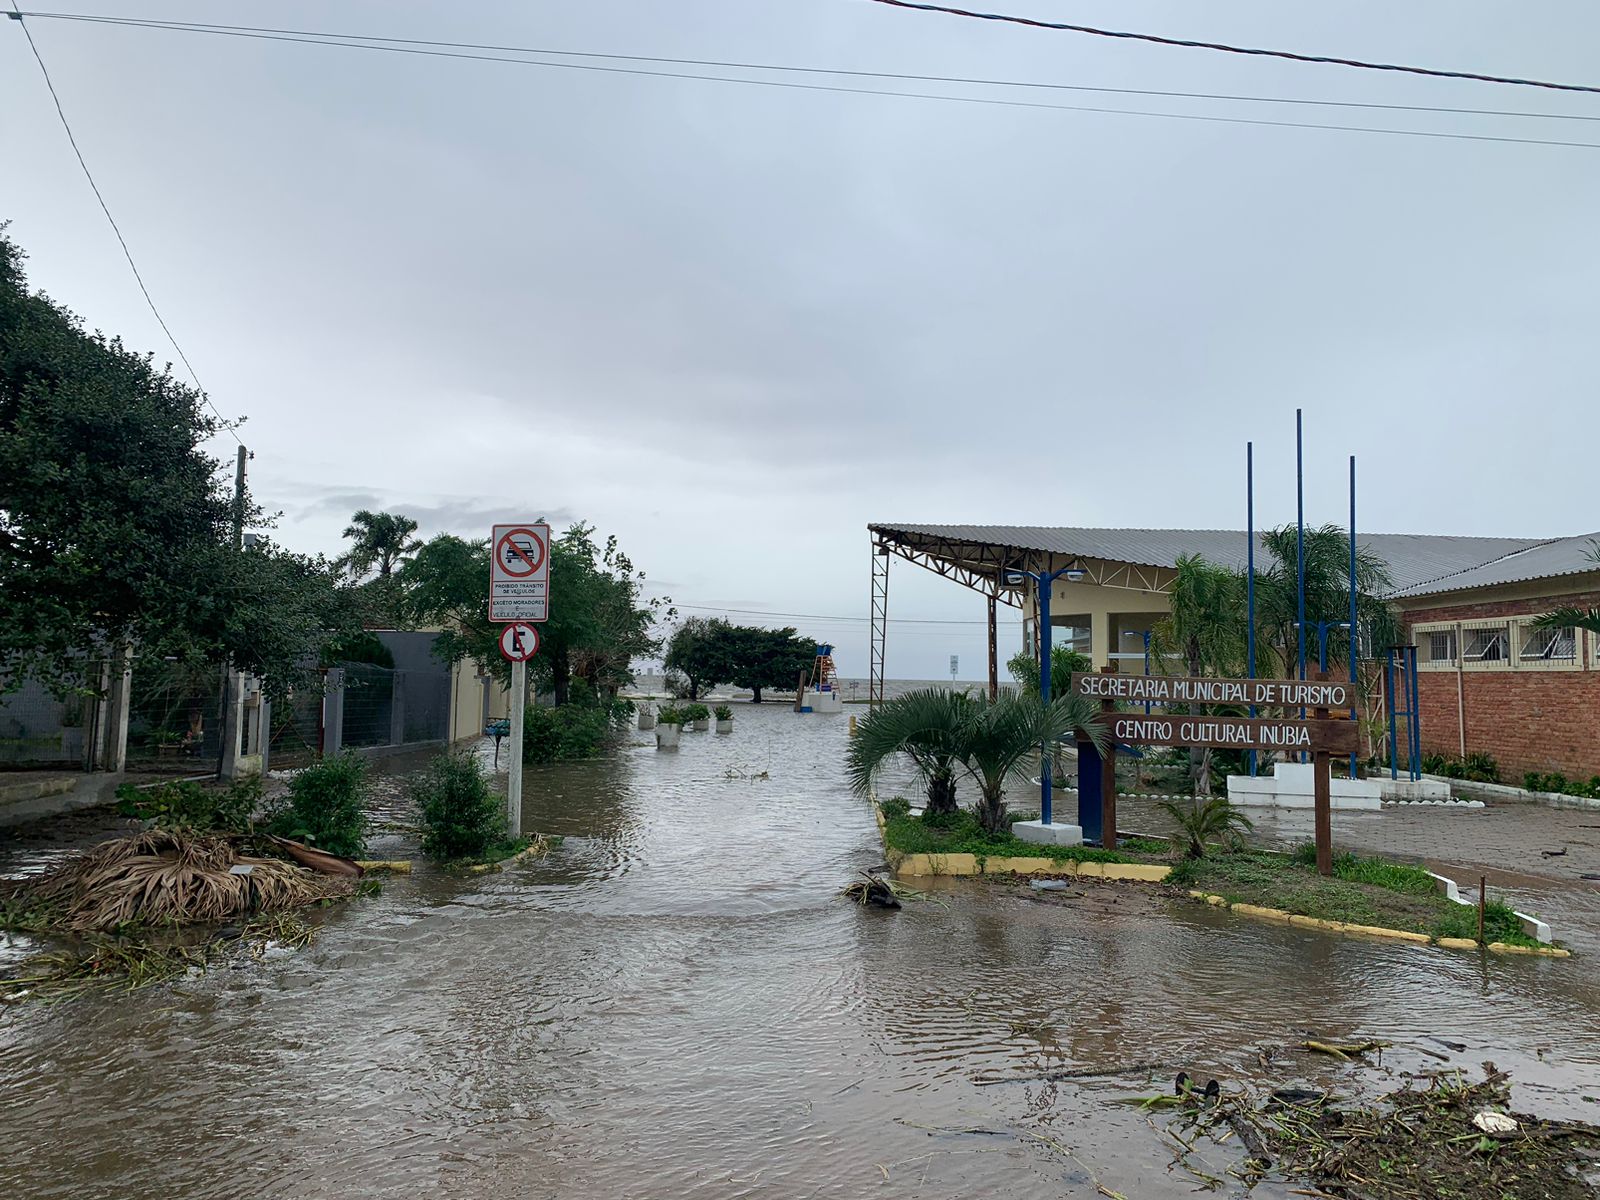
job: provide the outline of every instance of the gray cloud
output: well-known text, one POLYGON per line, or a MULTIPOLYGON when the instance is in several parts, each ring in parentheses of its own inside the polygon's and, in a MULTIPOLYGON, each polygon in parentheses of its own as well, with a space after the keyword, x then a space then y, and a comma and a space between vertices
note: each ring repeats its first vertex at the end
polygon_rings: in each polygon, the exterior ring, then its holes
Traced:
MULTIPOLYGON (((1293 408, 1308 414, 1308 515, 1342 520, 1344 455, 1359 453, 1368 528, 1523 535, 1578 532, 1590 499, 1597 154, 1585 151, 956 105, 435 60, 35 21, 33 27, 89 159, 162 307, 223 411, 249 413, 255 487, 290 545, 330 551, 355 507, 402 509, 433 531, 474 532, 501 518, 593 519, 681 601, 864 616, 869 519, 1229 526, 1243 521, 1243 441, 1256 440, 1261 519, 1291 519, 1293 408)), ((772 6, 729 0, 451 6, 363 6, 335 11, 305 1, 234 6, 228 20, 431 38, 1332 100, 1592 113, 1559 96, 1100 42, 852 4, 772 6)), ((1074 17, 1192 36, 1587 81, 1600 14, 1575 0, 1548 7, 1541 23, 1484 0, 1303 10, 1253 0, 1217 7, 1087 0, 1074 17)), ((70 155, 24 45, 0 37, 0 101, 12 115, 6 206, 36 281, 102 327, 166 353, 70 155)), ((1593 141, 1585 123, 1122 98, 1110 106, 1593 141)), ((898 674, 941 675, 947 652, 981 672, 981 633, 923 631, 890 653, 898 674)), ((977 602, 949 584, 904 571, 894 585, 900 615, 979 617, 977 602)), ((165 16, 217 19, 199 0, 169 0, 165 16)), ((864 666, 864 639, 845 632, 842 653, 864 666)), ((1053 92, 1049 102, 1107 104, 1105 97, 1053 92)), ((1016 0, 1015 11, 1050 14, 1044 0, 1016 0)))

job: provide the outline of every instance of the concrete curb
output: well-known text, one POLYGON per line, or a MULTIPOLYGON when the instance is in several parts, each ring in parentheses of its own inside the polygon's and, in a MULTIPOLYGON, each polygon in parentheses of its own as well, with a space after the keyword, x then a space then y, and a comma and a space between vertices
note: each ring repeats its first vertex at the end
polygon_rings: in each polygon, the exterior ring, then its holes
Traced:
POLYGON ((548 853, 548 845, 534 844, 514 855, 496 862, 475 864, 468 867, 467 872, 474 874, 481 874, 501 871, 509 866, 541 857, 548 853))
POLYGON ((1172 869, 1166 865, 1063 860, 1042 856, 992 857, 961 853, 939 854, 902 852, 888 847, 886 839, 886 823, 874 797, 872 809, 891 872, 895 878, 966 877, 1005 874, 1025 875, 1052 874, 1138 882, 1163 882, 1172 869))
POLYGON ((1192 899, 1201 900, 1213 907, 1220 907, 1242 916, 1273 922, 1343 934, 1398 940, 1420 945, 1434 945, 1448 949, 1485 949, 1493 953, 1562 958, 1572 957, 1570 951, 1553 947, 1523 947, 1497 942, 1481 948, 1475 940, 1462 938, 1435 938, 1419 932, 1347 923, 1294 914, 1281 910, 1239 902, 1230 903, 1225 897, 1191 889, 1187 894, 1192 899))
POLYGON ((1501 800, 1512 803, 1534 803, 1549 807, 1600 810, 1600 798, 1573 796, 1565 793, 1533 792, 1510 785, 1447 778, 1442 776, 1425 775, 1424 778, 1448 783, 1454 791, 1475 796, 1501 800))
POLYGON ((413 865, 410 860, 356 860, 359 867, 368 872, 385 872, 395 874, 411 874, 413 865))

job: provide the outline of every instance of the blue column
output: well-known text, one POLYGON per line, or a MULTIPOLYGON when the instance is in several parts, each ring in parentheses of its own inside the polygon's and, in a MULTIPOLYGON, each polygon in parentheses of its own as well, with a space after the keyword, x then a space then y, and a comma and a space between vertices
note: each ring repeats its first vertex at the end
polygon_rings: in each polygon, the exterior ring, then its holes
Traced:
MULTIPOLYGON (((1051 650, 1050 595, 1054 579, 1053 573, 1041 570, 1036 576, 1038 596, 1040 665, 1040 690, 1042 703, 1047 706, 1050 702, 1051 650)), ((1040 783, 1041 805, 1041 822, 1045 825, 1052 825, 1052 768, 1049 740, 1041 741, 1041 772, 1040 783)))

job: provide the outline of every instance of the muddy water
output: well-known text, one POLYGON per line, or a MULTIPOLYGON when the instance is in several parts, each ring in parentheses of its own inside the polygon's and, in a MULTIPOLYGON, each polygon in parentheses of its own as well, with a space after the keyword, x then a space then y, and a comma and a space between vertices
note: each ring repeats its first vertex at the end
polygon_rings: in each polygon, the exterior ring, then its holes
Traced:
MULTIPOLYGON (((1043 899, 1025 890, 961 884, 896 914, 865 910, 832 898, 840 885, 880 857, 870 814, 838 778, 846 720, 741 707, 735 736, 686 733, 675 755, 636 740, 614 761, 529 772, 524 824, 568 839, 547 862, 470 880, 422 873, 330 914, 311 950, 125 997, 0 1013, 0 1195, 23 1197, 441 1196, 446 1197, 1042 1197, 1095 1195, 1095 1182, 1131 1197, 1190 1196, 1195 1185, 1140 1114, 1108 1103, 1180 1068, 1233 1081, 1341 1078, 1336 1069, 1280 1047, 1305 1033, 1466 1042, 1463 1054, 1422 1043, 1466 1067, 1491 1058, 1523 1079, 1519 1103, 1555 1115, 1600 1117, 1600 1016, 1594 972, 1575 963, 1500 959, 1314 936, 1102 884, 1043 899), (979 1086, 981 1077, 1102 1066, 1123 1074, 1071 1084, 979 1086)), ((1402 1044, 1369 1079, 1393 1087, 1401 1072, 1445 1065, 1402 1044)), ((406 816, 390 786, 384 815, 406 816)))

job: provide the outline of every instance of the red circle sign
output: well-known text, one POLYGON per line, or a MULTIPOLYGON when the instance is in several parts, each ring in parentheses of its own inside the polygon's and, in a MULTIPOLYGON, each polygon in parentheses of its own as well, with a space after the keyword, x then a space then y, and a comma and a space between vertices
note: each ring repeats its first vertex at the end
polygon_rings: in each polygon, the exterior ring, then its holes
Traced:
POLYGON ((495 559, 502 572, 511 577, 524 578, 534 576, 543 564, 546 552, 543 538, 535 531, 526 527, 519 527, 510 530, 500 538, 495 548, 495 559))
POLYGON ((539 636, 536 628, 527 622, 514 622, 504 626, 499 639, 499 646, 503 657, 512 662, 526 661, 535 655, 539 646, 539 636))

